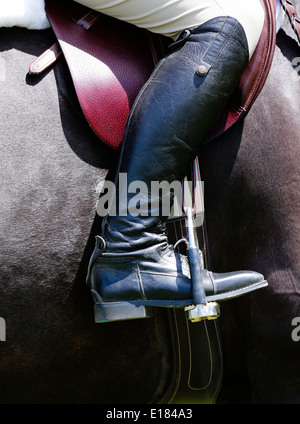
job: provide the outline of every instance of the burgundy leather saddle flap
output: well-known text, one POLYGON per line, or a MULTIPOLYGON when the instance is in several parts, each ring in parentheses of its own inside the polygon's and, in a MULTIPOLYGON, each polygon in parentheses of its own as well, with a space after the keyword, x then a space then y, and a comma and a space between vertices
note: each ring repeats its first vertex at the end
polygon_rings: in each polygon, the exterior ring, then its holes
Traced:
MULTIPOLYGON (((170 39, 156 35, 132 25, 91 10, 71 0, 45 0, 45 7, 47 15, 68 65, 81 108, 89 124, 98 137, 112 148, 117 149, 122 141, 128 114, 140 90, 151 74, 155 66, 164 53, 166 42, 172 43, 170 39)), ((269 71, 272 61, 275 47, 276 35, 276 9, 274 0, 261 0, 266 12, 265 24, 259 43, 253 56, 237 87, 222 114, 208 135, 207 140, 215 138, 229 128, 240 118, 246 115, 263 86, 269 71)))
POLYGON ((158 54, 163 55, 160 39, 149 33, 134 26, 99 13, 93 11, 73 1, 46 0, 45 4, 47 15, 68 65, 82 110, 90 126, 103 142, 116 149, 121 143, 127 119, 129 112, 138 93, 151 74, 158 58, 153 55, 158 54))

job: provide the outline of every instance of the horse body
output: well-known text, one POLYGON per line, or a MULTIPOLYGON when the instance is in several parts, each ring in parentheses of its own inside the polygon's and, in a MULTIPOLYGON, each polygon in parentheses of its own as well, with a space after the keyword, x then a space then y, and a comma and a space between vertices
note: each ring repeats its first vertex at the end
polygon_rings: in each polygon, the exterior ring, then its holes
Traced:
POLYGON ((27 75, 29 62, 50 45, 54 36, 50 30, 40 32, 14 28, 1 30, 2 91, 1 114, 1 284, 0 316, 6 321, 6 341, 0 344, 0 399, 1 403, 108 403, 112 402, 145 403, 158 400, 166 390, 171 364, 168 340, 169 334, 164 332, 164 317, 158 314, 162 324, 159 328, 155 316, 153 321, 145 320, 108 326, 96 326, 93 320, 93 301, 85 282, 88 261, 94 246, 94 237, 97 231, 96 202, 107 171, 116 162, 116 155, 102 144, 89 128, 81 113, 65 62, 58 63, 54 71, 40 78, 31 78, 27 75))
MULTIPOLYGON (((174 360, 168 313, 158 309, 152 319, 98 326, 93 323, 93 301, 84 282, 88 261, 93 248, 95 234, 99 231, 100 219, 95 214, 99 191, 109 169, 113 172, 117 158, 116 153, 102 144, 92 132, 83 118, 65 62, 61 61, 41 77, 29 77, 27 73, 29 63, 53 42, 52 30, 38 31, 13 28, 0 30, 1 144, 1 283, 0 315, 6 321, 6 342, 0 342, 0 403, 145 403, 171 400, 170 386, 174 378, 174 360)), ((287 76, 294 72, 291 62, 299 53, 298 47, 281 31, 278 40, 273 66, 265 87, 245 121, 237 124, 221 137, 204 147, 200 154, 201 176, 205 183, 205 203, 212 269, 217 272, 249 268, 263 273, 270 283, 268 288, 222 305, 220 322, 222 329, 225 365, 225 378, 220 400, 232 402, 300 402, 299 354, 300 344, 292 341, 292 318, 299 316, 299 168, 300 142, 298 84, 287 76)))

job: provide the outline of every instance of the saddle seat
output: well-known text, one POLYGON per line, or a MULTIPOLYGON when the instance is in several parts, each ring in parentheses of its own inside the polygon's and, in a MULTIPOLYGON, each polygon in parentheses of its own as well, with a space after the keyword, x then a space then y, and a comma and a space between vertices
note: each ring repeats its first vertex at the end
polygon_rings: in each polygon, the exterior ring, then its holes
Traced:
MULTIPOLYGON (((102 141, 114 149, 118 149, 122 141, 127 118, 131 107, 139 91, 149 77, 155 66, 164 55, 167 47, 174 41, 166 37, 157 35, 92 10, 73 1, 45 0, 46 13, 58 42, 45 52, 30 65, 30 73, 36 74, 40 73, 49 66, 63 53, 70 71, 81 108, 91 128, 102 141)), ((276 13, 275 0, 260 0, 265 10, 265 18, 264 27, 257 47, 238 85, 218 120, 207 137, 207 141, 214 139, 228 129, 239 119, 246 116, 262 88, 265 82, 271 66, 276 42, 276 13)))

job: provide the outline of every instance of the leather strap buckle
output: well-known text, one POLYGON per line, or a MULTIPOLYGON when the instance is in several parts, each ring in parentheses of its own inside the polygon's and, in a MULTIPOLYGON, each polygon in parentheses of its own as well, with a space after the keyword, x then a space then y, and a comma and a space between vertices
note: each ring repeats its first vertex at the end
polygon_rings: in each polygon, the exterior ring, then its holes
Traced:
POLYGON ((74 18, 70 18, 73 22, 87 30, 91 28, 100 18, 101 14, 95 11, 92 11, 85 14, 80 18, 77 20, 74 18))

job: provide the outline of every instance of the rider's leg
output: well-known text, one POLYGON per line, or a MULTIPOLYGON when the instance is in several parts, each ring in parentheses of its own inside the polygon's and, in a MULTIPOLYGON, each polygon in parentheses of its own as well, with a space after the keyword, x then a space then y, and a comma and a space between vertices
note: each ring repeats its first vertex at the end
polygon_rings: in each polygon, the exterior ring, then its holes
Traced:
MULTIPOLYGON (((193 158, 198 154, 205 135, 219 114, 239 80, 248 62, 248 50, 246 37, 242 27, 234 18, 218 17, 185 34, 182 44, 161 61, 139 95, 128 119, 119 171, 126 174, 127 181, 117 194, 117 202, 120 206, 116 216, 109 216, 105 223, 102 237, 98 239, 90 264, 88 282, 97 305, 111 311, 109 320, 133 318, 139 316, 136 312, 141 305, 172 306, 177 307, 191 304, 193 296, 187 261, 168 244, 165 226, 167 218, 162 212, 162 199, 151 198, 151 182, 164 180, 169 183, 183 178, 193 158), (139 194, 140 206, 146 216, 134 216, 126 209, 135 195, 128 193, 129 185, 136 181, 142 182, 147 189, 144 198, 139 194), (129 301, 135 308, 135 312, 131 313, 127 307, 129 301), (114 318, 114 310, 119 312, 114 318)), ((266 285, 262 275, 251 271, 216 274, 203 269, 202 274, 207 300, 226 300, 234 295, 238 296, 266 285)))

